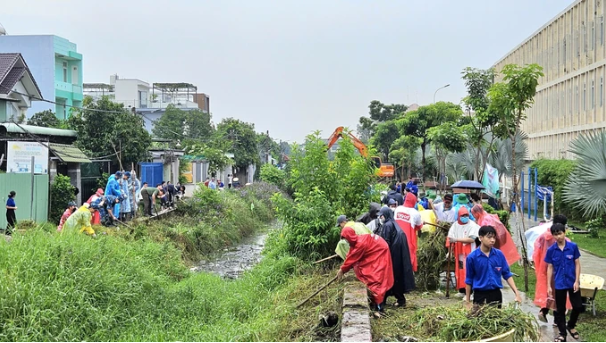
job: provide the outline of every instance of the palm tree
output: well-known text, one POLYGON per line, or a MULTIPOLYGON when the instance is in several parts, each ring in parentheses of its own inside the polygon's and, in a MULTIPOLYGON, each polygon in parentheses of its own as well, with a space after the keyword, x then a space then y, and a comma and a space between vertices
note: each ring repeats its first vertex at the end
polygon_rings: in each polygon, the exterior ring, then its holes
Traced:
MULTIPOLYGON (((498 170, 500 179, 504 175, 511 177, 513 168, 511 164, 512 156, 512 146, 510 138, 504 139, 496 138, 494 142, 494 149, 491 153, 489 159, 489 163, 498 170)), ((529 136, 521 130, 516 133, 516 144, 515 148, 516 152, 516 170, 520 171, 523 169, 528 152, 528 148, 525 139, 529 136)))
POLYGON ((475 154, 474 147, 469 143, 465 151, 459 153, 451 154, 447 157, 446 162, 447 172, 454 177, 453 183, 459 180, 468 179, 472 179, 475 172, 475 154))
POLYGON ((569 176, 563 190, 563 200, 579 210, 583 211, 584 215, 590 217, 602 215, 606 214, 606 132, 603 131, 599 132, 593 131, 579 136, 575 141, 571 142, 570 146, 570 150, 576 157, 578 161, 576 168, 569 176))

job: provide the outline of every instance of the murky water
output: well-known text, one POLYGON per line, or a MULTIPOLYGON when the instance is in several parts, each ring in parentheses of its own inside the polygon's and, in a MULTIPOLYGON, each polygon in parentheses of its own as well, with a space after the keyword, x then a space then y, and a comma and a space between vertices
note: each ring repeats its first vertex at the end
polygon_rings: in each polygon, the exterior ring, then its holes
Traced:
POLYGON ((208 261, 201 261, 198 266, 191 268, 191 271, 196 272, 204 271, 217 274, 225 278, 234 279, 238 277, 261 261, 262 257, 261 254, 267 237, 267 233, 261 233, 247 238, 242 242, 236 246, 226 249, 214 258, 208 261))

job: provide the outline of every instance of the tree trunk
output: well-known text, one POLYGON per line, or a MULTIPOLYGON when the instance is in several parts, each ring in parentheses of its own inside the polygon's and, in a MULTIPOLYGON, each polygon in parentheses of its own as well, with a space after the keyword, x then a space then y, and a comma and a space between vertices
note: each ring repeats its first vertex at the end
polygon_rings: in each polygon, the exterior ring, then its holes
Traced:
POLYGON ((424 141, 421 145, 422 153, 422 165, 421 176, 422 180, 424 178, 424 174, 426 165, 426 158, 425 154, 426 144, 424 141))
MULTIPOLYGON (((512 157, 513 197, 512 201, 516 207, 516 228, 522 249, 522 256, 524 271, 524 288, 527 293, 529 289, 528 278, 528 258, 525 237, 525 226, 523 214, 523 207, 522 209, 519 194, 524 191, 519 188, 519 178, 517 177, 516 160, 516 152, 515 150, 516 140, 515 132, 509 136, 512 142, 512 157), (518 227, 521 223, 522 228, 518 227)), ((517 131, 517 124, 516 129, 517 131)))
POLYGON ((481 180, 481 175, 479 174, 480 164, 481 146, 481 142, 483 137, 481 136, 478 141, 477 144, 476 150, 475 169, 475 174, 477 178, 476 182, 477 181, 481 180))

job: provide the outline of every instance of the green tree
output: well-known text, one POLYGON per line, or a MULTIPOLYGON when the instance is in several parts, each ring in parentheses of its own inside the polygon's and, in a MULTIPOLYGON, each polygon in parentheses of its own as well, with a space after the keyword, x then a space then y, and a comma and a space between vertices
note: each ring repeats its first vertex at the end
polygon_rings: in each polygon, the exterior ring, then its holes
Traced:
POLYGON ((70 177, 59 174, 55 176, 55 177, 51 186, 51 207, 49 215, 49 221, 58 224, 63 213, 67 207, 68 202, 75 200, 75 187, 70 184, 70 177))
POLYGON ((259 150, 259 156, 264 162, 268 161, 266 160, 267 154, 277 161, 281 161, 281 149, 279 143, 270 137, 269 134, 263 133, 257 133, 257 146, 259 150))
POLYGON ((372 144, 382 156, 383 161, 388 162, 390 153, 392 145, 401 135, 395 120, 390 120, 385 122, 379 123, 376 127, 374 134, 371 139, 372 144))
POLYGON ((474 164, 475 178, 480 181, 483 175, 488 155, 493 149, 496 136, 491 134, 494 126, 498 124, 499 118, 498 112, 490 111, 490 100, 488 96, 488 92, 494 81, 495 73, 493 69, 479 69, 467 67, 462 72, 468 94, 463 100, 467 111, 470 115, 471 120, 470 123, 469 137, 475 153, 474 164), (470 114, 473 110, 473 115, 470 114))
POLYGON ((61 128, 61 122, 55 115, 51 110, 44 110, 46 111, 37 112, 27 121, 28 125, 32 125, 41 127, 56 128, 61 128))
POLYGON ((205 143, 198 140, 189 140, 185 142, 185 146, 184 150, 188 155, 203 156, 208 163, 208 171, 213 177, 217 171, 221 171, 231 164, 233 164, 233 160, 226 156, 226 150, 228 146, 228 143, 224 141, 214 141, 210 143, 205 143))
POLYGON ((390 153, 390 160, 398 163, 401 168, 400 179, 402 180, 406 180, 408 175, 413 175, 413 167, 421 143, 419 138, 412 136, 404 136, 399 137, 392 145, 390 153), (406 172, 404 172, 405 166, 406 168, 406 172))
POLYGON ((206 141, 210 140, 214 130, 211 121, 211 115, 200 110, 195 110, 187 111, 176 107, 171 104, 166 108, 165 113, 155 122, 153 127, 152 132, 158 138, 183 140, 188 139, 192 139, 206 141))
POLYGON ((91 97, 85 97, 82 110, 74 112, 68 120, 68 127, 78 132, 78 139, 75 144, 93 157, 110 158, 124 166, 146 160, 149 154, 148 149, 151 144, 151 137, 145 129, 142 118, 126 110, 123 105, 110 101, 107 96, 95 102, 91 97))
POLYGON ((458 122, 462 115, 462 111, 459 105, 448 102, 440 102, 433 104, 419 107, 417 110, 409 112, 403 118, 398 120, 397 124, 400 130, 400 134, 405 135, 410 135, 419 138, 422 156, 421 163, 421 171, 423 176, 425 176, 426 160, 426 148, 430 142, 429 129, 440 125, 446 122, 458 122))
POLYGON ((260 180, 266 182, 273 184, 277 186, 281 189, 284 187, 286 179, 286 173, 282 170, 271 164, 267 163, 262 165, 260 172, 260 180))
POLYGON ((232 118, 224 118, 217 126, 216 134, 214 137, 215 140, 226 141, 228 146, 227 151, 233 153, 236 167, 239 169, 245 169, 252 164, 259 164, 260 160, 257 145, 257 135, 254 129, 254 124, 248 123, 232 118))
POLYGON ((434 127, 428 129, 428 136, 435 151, 438 173, 438 178, 441 186, 446 186, 441 181, 440 175, 446 175, 446 159, 449 154, 454 153, 459 153, 463 151, 467 148, 469 139, 468 138, 466 125, 462 125, 462 120, 457 121, 448 121, 438 126, 434 127))
MULTIPOLYGON (((522 123, 526 118, 526 110, 533 104, 539 77, 543 76, 542 67, 536 64, 527 65, 522 67, 514 64, 508 64, 502 69, 503 78, 503 82, 494 83, 491 87, 488 94, 490 102, 489 111, 497 113, 500 119, 494 130, 501 138, 508 138, 511 142, 511 157, 513 188, 512 201, 516 206, 517 209, 521 209, 519 197, 519 179, 517 174, 516 161, 516 144, 518 136, 516 134, 520 129, 522 123)), ((516 224, 516 230, 522 244, 522 257, 524 262, 525 280, 525 290, 528 291, 528 264, 525 240, 525 225, 522 216, 522 211, 519 210, 515 212, 517 217, 516 224), (522 224, 522 230, 517 226, 522 224)))
POLYGON ((369 106, 369 113, 370 117, 360 117, 357 130, 360 140, 366 143, 370 142, 371 137, 373 137, 377 128, 377 125, 383 122, 394 120, 402 116, 408 107, 402 104, 396 104, 386 105, 377 100, 372 100, 369 106))

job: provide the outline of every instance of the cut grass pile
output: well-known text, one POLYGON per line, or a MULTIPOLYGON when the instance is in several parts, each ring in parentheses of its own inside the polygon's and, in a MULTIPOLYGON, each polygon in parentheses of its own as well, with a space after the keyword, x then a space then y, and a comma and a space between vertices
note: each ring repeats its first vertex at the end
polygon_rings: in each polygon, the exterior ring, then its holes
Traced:
POLYGON ((493 307, 484 307, 477 314, 473 315, 463 305, 461 299, 447 299, 439 295, 414 293, 407 297, 411 306, 405 309, 395 309, 389 312, 387 318, 372 321, 373 341, 403 341, 408 337, 413 337, 421 341, 471 341, 489 338, 505 333, 516 327, 514 341, 520 342, 529 341, 537 341, 539 336, 538 326, 534 317, 512 307, 506 307, 501 310, 493 307))

